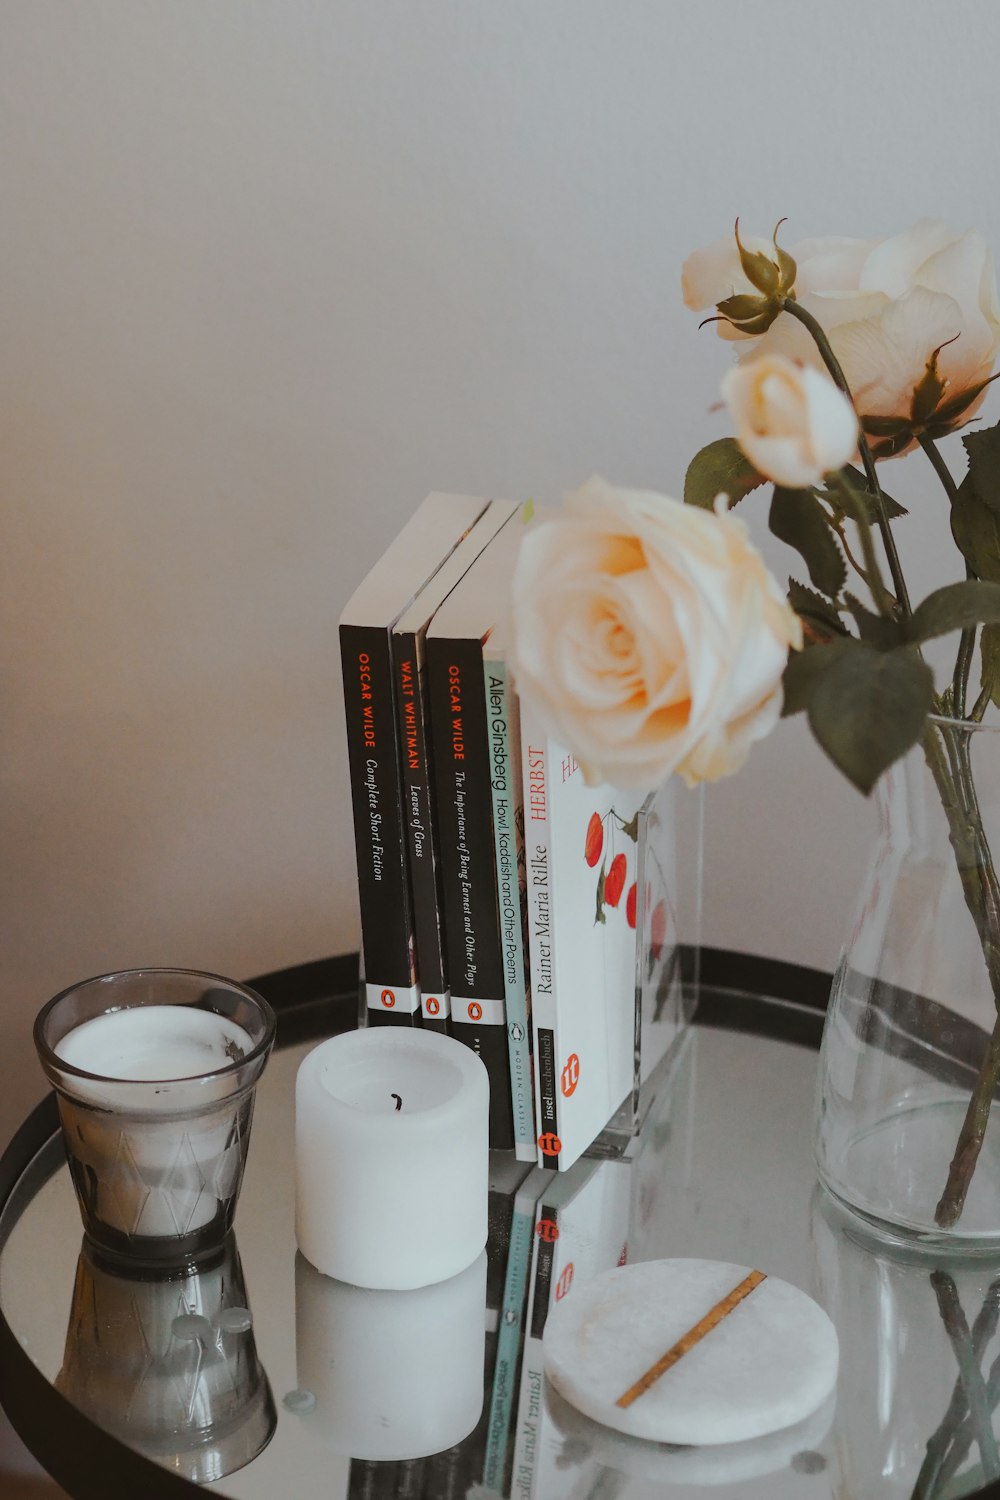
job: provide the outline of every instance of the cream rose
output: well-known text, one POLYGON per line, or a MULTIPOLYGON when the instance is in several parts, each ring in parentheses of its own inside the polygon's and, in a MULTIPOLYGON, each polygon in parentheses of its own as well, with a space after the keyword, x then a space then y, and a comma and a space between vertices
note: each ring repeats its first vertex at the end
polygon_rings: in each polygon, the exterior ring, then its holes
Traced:
MULTIPOLYGON (((894 438, 879 429, 887 422, 910 423, 914 396, 937 349, 937 371, 945 387, 938 403, 940 431, 967 421, 981 404, 1000 344, 1000 310, 992 254, 983 236, 972 229, 961 234, 940 221, 923 219, 906 232, 880 241, 831 237, 808 240, 789 248, 798 268, 795 286, 797 299, 821 324, 843 369, 862 420, 872 433, 876 453, 901 453, 912 447, 913 436, 904 430, 894 438)), ((721 244, 695 253, 684 266, 684 295, 689 307, 707 308, 744 286, 733 284, 732 264, 742 274, 734 241, 731 259, 724 260, 721 244)), ((745 359, 775 352, 818 367, 823 363, 808 330, 785 312, 761 336, 746 341, 745 359)))
POLYGON ((740 447, 758 472, 777 484, 793 488, 806 488, 820 483, 824 476, 843 467, 857 454, 858 424, 853 406, 825 373, 775 354, 763 354, 730 370, 722 381, 722 394, 736 425, 736 437, 740 447))
POLYGON ((736 516, 697 509, 655 493, 617 489, 596 477, 566 499, 560 511, 532 525, 524 534, 513 586, 514 673, 518 690, 580 761, 588 777, 623 786, 653 786, 677 770, 689 784, 734 773, 744 763, 752 743, 769 732, 779 716, 782 700, 781 678, 790 646, 801 647, 801 626, 736 516))

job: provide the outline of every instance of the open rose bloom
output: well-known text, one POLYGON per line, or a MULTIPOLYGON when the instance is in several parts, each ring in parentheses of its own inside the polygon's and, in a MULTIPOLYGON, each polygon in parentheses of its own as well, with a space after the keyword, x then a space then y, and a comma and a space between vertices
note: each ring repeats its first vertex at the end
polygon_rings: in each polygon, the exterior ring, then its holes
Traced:
POLYGON ((656 493, 617 489, 595 477, 566 500, 561 510, 526 530, 513 588, 514 670, 518 692, 529 698, 572 750, 589 778, 623 786, 653 787, 676 770, 689 784, 730 774, 744 763, 752 743, 769 732, 781 713, 781 679, 790 647, 801 647, 801 625, 736 517, 689 507, 656 493))

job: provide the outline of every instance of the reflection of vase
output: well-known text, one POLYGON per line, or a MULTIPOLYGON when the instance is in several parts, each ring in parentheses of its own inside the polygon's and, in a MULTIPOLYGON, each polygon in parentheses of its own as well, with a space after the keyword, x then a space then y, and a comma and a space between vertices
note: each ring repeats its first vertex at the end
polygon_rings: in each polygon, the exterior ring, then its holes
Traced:
POLYGON ((85 1414, 122 1441, 194 1482, 209 1482, 242 1467, 260 1452, 273 1434, 277 1417, 268 1381, 258 1358, 236 1242, 231 1235, 213 1263, 172 1276, 149 1277, 110 1268, 85 1240, 79 1258, 62 1367, 56 1381, 57 1388, 85 1414))
POLYGON ((813 1200, 812 1230, 820 1300, 836 1325, 842 1351, 837 1410, 829 1450, 837 1495, 885 1495, 886 1500, 940 1500, 977 1491, 987 1480, 1000 1477, 996 1433, 1000 1432, 1000 1338, 1000 1276, 997 1265, 974 1256, 950 1261, 928 1252, 888 1246, 819 1190, 813 1200))
POLYGON ((380 1460, 416 1459, 441 1452, 462 1441, 476 1425, 483 1407, 487 1257, 485 1251, 475 1264, 451 1280, 415 1290, 370 1290, 323 1277, 298 1253, 295 1264, 298 1384, 315 1399, 302 1407, 302 1419, 336 1452, 359 1459, 380 1460))
POLYGON ((1000 1068, 1000 893, 989 850, 1000 851, 1000 735, 996 730, 941 721, 928 732, 929 755, 919 746, 885 775, 877 788, 879 838, 857 917, 834 981, 822 1048, 817 1153, 820 1176, 836 1197, 891 1235, 940 1243, 1000 1242, 1000 1109, 990 1109, 1000 1068), (973 1125, 977 1117, 986 1132, 977 1163, 973 1125), (951 1168, 961 1135, 964 1164, 951 1168), (960 1183, 971 1178, 963 1205, 960 1183))

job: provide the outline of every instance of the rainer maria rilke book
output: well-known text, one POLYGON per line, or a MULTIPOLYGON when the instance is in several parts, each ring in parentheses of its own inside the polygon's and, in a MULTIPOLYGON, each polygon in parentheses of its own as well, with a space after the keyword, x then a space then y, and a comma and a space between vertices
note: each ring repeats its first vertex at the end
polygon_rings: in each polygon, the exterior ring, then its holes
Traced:
POLYGON ((447 970, 452 992, 452 1034, 478 1052, 490 1075, 490 1146, 506 1150, 514 1146, 513 1117, 506 1025, 505 986, 493 832, 493 812, 483 647, 496 623, 509 610, 509 574, 500 563, 510 549, 503 541, 521 530, 516 514, 481 554, 435 615, 427 632, 427 676, 434 775, 434 817, 438 834, 447 970))
POLYGON ((524 700, 521 706, 522 769, 524 778, 525 830, 538 1164, 559 1171, 571 1166, 594 1141, 635 1087, 637 1040, 636 994, 639 814, 646 794, 586 783, 581 768, 568 750, 544 730, 524 700))
POLYGON ((425 637, 431 618, 473 562, 517 508, 514 502, 491 500, 479 518, 432 579, 395 623, 392 632, 393 675, 402 772, 404 837, 412 900, 417 972, 423 1025, 445 1031, 451 1007, 444 955, 436 832, 431 815, 430 752, 426 702, 425 637))
POLYGON ((392 677, 391 633, 393 625, 443 564, 486 508, 485 500, 432 493, 422 502, 346 605, 339 622, 348 753, 357 862, 367 1020, 414 1024, 420 1016, 411 902, 403 836, 402 781, 392 677))

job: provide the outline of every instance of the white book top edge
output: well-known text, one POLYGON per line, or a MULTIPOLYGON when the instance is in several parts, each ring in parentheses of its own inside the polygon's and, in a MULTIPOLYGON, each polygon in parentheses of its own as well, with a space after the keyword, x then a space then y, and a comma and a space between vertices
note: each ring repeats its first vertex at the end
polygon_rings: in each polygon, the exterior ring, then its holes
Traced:
POLYGON ((490 543, 479 555, 437 611, 427 630, 428 638, 466 639, 483 639, 490 633, 504 628, 510 607, 511 584, 523 530, 519 515, 522 507, 516 506, 490 543))
POLYGON ((391 627, 445 562, 490 504, 485 498, 436 493, 427 496, 385 550, 346 604, 340 618, 341 625, 391 627))
POLYGON ((493 500, 410 605, 399 617, 393 627, 395 633, 419 633, 426 629, 433 616, 491 541, 513 516, 518 507, 514 501, 493 500))

